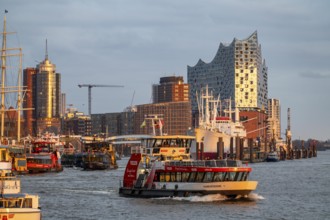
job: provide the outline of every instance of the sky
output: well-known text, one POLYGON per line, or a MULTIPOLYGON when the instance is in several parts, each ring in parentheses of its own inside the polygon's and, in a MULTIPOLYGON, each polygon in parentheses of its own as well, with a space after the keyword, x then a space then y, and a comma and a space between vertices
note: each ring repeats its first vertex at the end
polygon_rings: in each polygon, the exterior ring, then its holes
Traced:
POLYGON ((200 58, 206 62, 211 62, 217 51, 220 43, 231 43, 234 38, 245 39, 257 30, 259 43, 262 49, 262 56, 268 67, 268 97, 279 99, 281 103, 282 134, 287 126, 287 109, 291 108, 291 128, 294 139, 312 139, 325 140, 330 139, 330 15, 330 1, 326 0, 216 0, 108 0, 33 0, 29 1, 19 0, 0 0, 1 21, 7 9, 7 30, 16 32, 16 39, 24 54, 23 68, 34 67, 45 58, 45 42, 48 41, 48 57, 56 66, 56 71, 61 73, 62 84, 61 88, 67 99, 67 105, 72 105, 84 113, 88 114, 88 88, 79 88, 77 84, 92 84, 123 85, 123 88, 92 88, 92 113, 122 112, 127 106, 151 103, 151 94, 152 84, 158 84, 160 77, 176 75, 181 76, 187 81, 187 66, 194 66, 200 58))

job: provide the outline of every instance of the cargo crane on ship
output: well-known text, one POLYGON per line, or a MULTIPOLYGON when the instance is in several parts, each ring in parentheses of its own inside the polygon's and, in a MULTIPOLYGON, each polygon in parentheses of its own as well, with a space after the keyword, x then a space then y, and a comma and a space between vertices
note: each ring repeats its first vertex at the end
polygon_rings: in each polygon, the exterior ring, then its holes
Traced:
POLYGON ((121 85, 105 85, 89 84, 78 84, 79 89, 80 88, 84 87, 88 87, 88 113, 90 117, 91 115, 91 99, 92 99, 91 95, 91 91, 93 87, 125 87, 121 85))

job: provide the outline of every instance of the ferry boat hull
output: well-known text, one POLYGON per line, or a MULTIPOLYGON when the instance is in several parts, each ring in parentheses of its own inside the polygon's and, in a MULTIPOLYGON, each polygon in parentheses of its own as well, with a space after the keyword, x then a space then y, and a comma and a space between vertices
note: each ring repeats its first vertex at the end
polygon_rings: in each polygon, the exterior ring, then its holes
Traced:
POLYGON ((40 220, 41 218, 41 214, 40 209, 19 208, 18 208, 0 208, 0 215, 1 219, 20 220, 40 220))
MULTIPOLYGON (((201 184, 200 183, 198 187, 194 187, 188 184, 183 184, 182 189, 179 184, 173 184, 172 189, 168 188, 169 184, 164 182, 165 188, 156 189, 138 188, 121 187, 119 190, 119 194, 123 196, 132 197, 150 198, 165 197, 188 197, 194 195, 201 195, 220 194, 229 198, 234 198, 238 196, 238 195, 242 196, 246 196, 256 189, 257 185, 257 181, 247 181, 243 183, 239 182, 229 181, 231 182, 217 182, 201 184)), ((162 185, 162 183, 159 184, 162 185)))
POLYGON ((52 172, 59 172, 63 171, 63 167, 61 165, 57 156, 53 153, 39 153, 35 154, 27 154, 27 168, 29 173, 33 173, 52 172))

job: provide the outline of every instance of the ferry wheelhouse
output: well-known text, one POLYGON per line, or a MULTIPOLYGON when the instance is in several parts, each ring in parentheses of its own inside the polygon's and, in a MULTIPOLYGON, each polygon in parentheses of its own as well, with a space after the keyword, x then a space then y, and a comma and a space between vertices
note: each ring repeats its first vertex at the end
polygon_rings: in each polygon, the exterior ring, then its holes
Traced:
POLYGON ((24 174, 28 172, 27 165, 27 161, 25 152, 25 148, 20 146, 9 146, 9 155, 12 162, 12 171, 17 174, 24 174))
POLYGON ((24 193, 21 193, 21 188, 20 179, 17 178, 12 171, 12 162, 10 161, 9 150, 7 146, 0 146, 0 209, 0 219, 5 220, 5 219, 20 220, 27 220, 25 219, 34 220, 41 220, 41 211, 39 207, 39 197, 36 195, 32 195, 24 193))
POLYGON ((257 188, 257 182, 248 180, 249 173, 251 172, 251 168, 243 165, 241 161, 235 160, 190 160, 190 147, 195 138, 191 136, 155 136, 150 138, 143 140, 141 146, 133 151, 126 167, 124 178, 118 193, 124 196, 141 197, 164 197, 173 196, 184 197, 192 195, 220 194, 233 199, 239 195, 245 196, 257 188))

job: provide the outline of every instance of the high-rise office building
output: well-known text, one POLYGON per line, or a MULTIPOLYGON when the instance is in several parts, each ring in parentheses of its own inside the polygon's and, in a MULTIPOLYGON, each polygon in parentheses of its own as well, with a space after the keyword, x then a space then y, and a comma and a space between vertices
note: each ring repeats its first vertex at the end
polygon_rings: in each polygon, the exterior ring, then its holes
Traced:
POLYGON ((36 68, 27 68, 23 70, 23 84, 25 87, 26 91, 25 96, 23 100, 23 108, 27 110, 23 110, 24 124, 24 128, 22 132, 24 136, 30 135, 34 135, 35 133, 34 127, 35 121, 34 115, 33 94, 33 76, 36 72, 36 68))
POLYGON ((267 109, 268 92, 267 79, 267 68, 264 60, 262 60, 261 47, 258 43, 257 31, 245 39, 241 40, 235 39, 228 45, 221 43, 217 52, 214 58, 210 63, 206 63, 200 59, 195 66, 188 66, 188 83, 190 87, 190 99, 192 103, 192 108, 193 112, 197 112, 198 108, 197 105, 196 94, 201 88, 207 86, 213 90, 213 94, 217 96, 220 94, 220 99, 232 99, 235 106, 245 110, 258 109, 267 109))
POLYGON ((277 99, 269 99, 268 102, 268 127, 269 127, 268 131, 269 138, 277 140, 281 138, 281 114, 280 101, 277 99))
POLYGON ((170 76, 168 77, 162 77, 160 78, 160 82, 159 84, 155 84, 152 86, 153 102, 154 103, 170 102, 185 101, 189 101, 189 85, 185 83, 182 76, 170 76))
POLYGON ((60 120, 61 112, 61 77, 60 73, 56 73, 56 66, 50 62, 48 58, 47 43, 46 44, 46 55, 44 61, 40 62, 35 68, 28 68, 24 70, 24 79, 23 83, 26 88, 32 92, 25 98, 24 105, 26 107, 30 107, 32 102, 33 114, 33 119, 30 119, 30 112, 25 115, 30 127, 32 121, 34 121, 32 135, 35 135, 39 133, 50 132, 59 133, 61 128, 61 118, 60 120))

